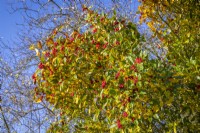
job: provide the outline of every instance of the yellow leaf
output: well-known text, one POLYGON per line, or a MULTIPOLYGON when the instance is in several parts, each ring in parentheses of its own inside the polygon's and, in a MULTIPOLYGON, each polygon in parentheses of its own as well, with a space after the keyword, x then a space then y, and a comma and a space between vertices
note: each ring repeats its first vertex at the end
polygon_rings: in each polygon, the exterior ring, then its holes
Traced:
POLYGON ((175 122, 173 125, 174 129, 174 133, 177 133, 176 127, 177 125, 175 122))
POLYGON ((38 97, 38 96, 35 95, 34 98, 35 103, 40 103, 42 101, 43 97, 43 96, 38 97))
POLYGON ((154 105, 152 109, 154 112, 158 112, 159 111, 159 107, 156 105, 155 106, 154 105))
POLYGON ((40 40, 37 44, 37 47, 40 49, 42 49, 42 44, 40 40))
POLYGON ((29 50, 34 50, 35 48, 34 44, 31 44, 29 48, 29 50))
POLYGON ((47 46, 49 46, 49 45, 54 43, 53 39, 52 38, 48 38, 46 41, 47 46))
POLYGON ((191 32, 187 33, 187 37, 190 37, 190 33, 191 32))
POLYGON ((39 98, 35 100, 36 103, 40 103, 41 101, 41 99, 39 98))

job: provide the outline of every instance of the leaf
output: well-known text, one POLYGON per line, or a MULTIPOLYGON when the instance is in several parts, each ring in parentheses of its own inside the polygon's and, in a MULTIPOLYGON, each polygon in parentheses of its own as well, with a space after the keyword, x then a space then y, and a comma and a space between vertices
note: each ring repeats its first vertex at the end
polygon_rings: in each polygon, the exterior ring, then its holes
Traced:
POLYGON ((35 45, 33 44, 31 44, 29 48, 29 50, 34 50, 35 49, 35 45))
POLYGON ((40 103, 41 102, 41 98, 40 100, 39 98, 35 100, 36 103, 40 103))
POLYGON ((111 129, 117 126, 118 125, 114 124, 110 126, 110 130, 111 129))
POLYGON ((47 37, 46 44, 48 46, 52 44, 54 44, 54 42, 52 38, 52 37, 48 38, 47 37))
POLYGON ((134 62, 131 56, 129 56, 127 57, 129 61, 133 64, 134 64, 134 62))
POLYGON ((109 94, 114 95, 116 94, 116 90, 112 88, 112 89, 109 90, 109 94))
POLYGON ((159 120, 160 121, 159 115, 158 114, 154 114, 153 118, 154 116, 154 118, 159 120))
POLYGON ((40 40, 37 44, 38 49, 42 49, 42 44, 40 40))
POLYGON ((39 50, 35 48, 36 56, 38 56, 39 58, 40 54, 39 50))

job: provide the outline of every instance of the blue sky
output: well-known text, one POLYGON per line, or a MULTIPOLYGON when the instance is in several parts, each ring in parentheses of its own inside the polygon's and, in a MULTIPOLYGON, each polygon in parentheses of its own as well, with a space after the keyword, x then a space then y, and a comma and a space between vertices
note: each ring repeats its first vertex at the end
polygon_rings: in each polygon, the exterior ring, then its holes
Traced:
POLYGON ((22 23, 22 17, 19 12, 13 13, 9 13, 10 7, 10 6, 7 2, 7 0, 0 0, 0 38, 5 42, 10 41, 12 39, 16 38, 20 28, 19 27, 18 25, 17 27, 17 23, 22 23))

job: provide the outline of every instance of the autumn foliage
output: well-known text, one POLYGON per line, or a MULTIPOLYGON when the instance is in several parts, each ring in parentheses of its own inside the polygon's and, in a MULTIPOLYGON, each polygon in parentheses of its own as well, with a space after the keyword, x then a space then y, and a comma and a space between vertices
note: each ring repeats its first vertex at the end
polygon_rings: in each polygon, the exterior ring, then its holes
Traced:
MULTIPOLYGON (((199 96, 199 92, 189 86, 191 77, 186 76, 182 68, 180 56, 176 56, 177 62, 171 59, 172 55, 176 54, 174 50, 170 51, 170 47, 165 59, 169 57, 169 61, 157 59, 150 59, 148 50, 143 47, 145 41, 144 37, 140 35, 135 24, 122 19, 118 19, 115 14, 111 18, 104 14, 100 15, 84 6, 85 20, 88 26, 83 32, 78 29, 69 34, 65 32, 65 36, 58 36, 59 31, 52 33, 43 44, 44 48, 38 47, 41 54, 38 54, 40 61, 38 65, 38 69, 32 77, 37 86, 35 89, 35 98, 40 100, 44 99, 53 105, 56 109, 60 110, 60 123, 54 123, 49 127, 49 131, 61 132, 65 132, 69 130, 69 123, 73 121, 77 125, 75 129, 78 132, 131 132, 176 131, 182 128, 193 131, 198 125, 196 117, 199 111, 198 106, 199 96)), ((194 65, 194 71, 198 74, 199 65, 189 64, 189 66, 194 65)), ((142 19, 146 19, 150 15, 142 13, 142 19)), ((198 86, 199 78, 194 83, 198 86)), ((154 20, 153 19, 148 24, 150 25, 154 20)), ((151 26, 153 33, 155 30, 151 26)), ((166 44, 164 40, 163 45, 166 44)), ((160 38, 164 38, 162 35, 160 38)))

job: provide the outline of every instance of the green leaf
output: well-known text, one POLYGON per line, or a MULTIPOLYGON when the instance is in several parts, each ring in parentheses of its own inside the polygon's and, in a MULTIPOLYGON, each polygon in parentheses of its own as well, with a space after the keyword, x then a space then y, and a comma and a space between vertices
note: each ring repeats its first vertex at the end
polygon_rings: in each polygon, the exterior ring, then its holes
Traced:
POLYGON ((116 95, 116 90, 112 88, 109 90, 109 94, 114 95, 116 95))

